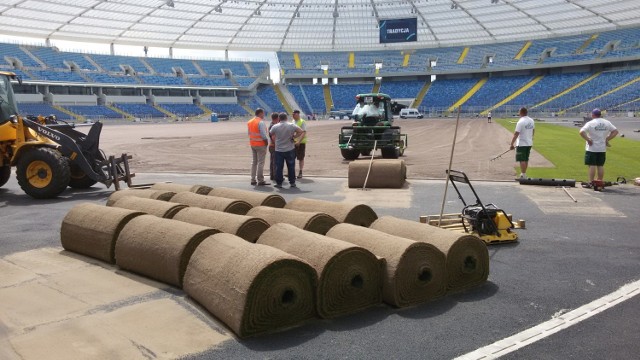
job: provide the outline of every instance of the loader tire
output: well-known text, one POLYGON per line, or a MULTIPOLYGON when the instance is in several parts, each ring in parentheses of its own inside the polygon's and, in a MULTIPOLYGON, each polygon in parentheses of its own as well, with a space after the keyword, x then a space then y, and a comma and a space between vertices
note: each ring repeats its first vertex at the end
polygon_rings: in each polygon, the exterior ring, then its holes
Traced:
POLYGON ((36 147, 28 150, 21 155, 17 163, 16 176, 19 184, 23 191, 34 198, 41 199, 47 199, 56 197, 65 190, 70 180, 70 170, 68 162, 59 152, 53 149, 44 147, 36 147))
POLYGON ((11 171, 11 167, 9 166, 0 166, 0 187, 1 187, 5 184, 6 184, 10 177, 11 171))
POLYGON ((70 176, 69 187, 79 189, 85 189, 89 188, 98 182, 89 177, 85 172, 81 170, 79 166, 75 164, 70 164, 70 176))

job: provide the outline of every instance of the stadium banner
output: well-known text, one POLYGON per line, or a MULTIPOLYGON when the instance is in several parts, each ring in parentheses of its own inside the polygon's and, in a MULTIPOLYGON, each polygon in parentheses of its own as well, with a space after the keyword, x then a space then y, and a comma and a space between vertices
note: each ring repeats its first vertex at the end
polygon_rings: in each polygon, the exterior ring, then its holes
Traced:
POLYGON ((380 37, 380 43, 412 42, 417 41, 417 18, 406 18, 402 19, 387 19, 379 21, 380 37))

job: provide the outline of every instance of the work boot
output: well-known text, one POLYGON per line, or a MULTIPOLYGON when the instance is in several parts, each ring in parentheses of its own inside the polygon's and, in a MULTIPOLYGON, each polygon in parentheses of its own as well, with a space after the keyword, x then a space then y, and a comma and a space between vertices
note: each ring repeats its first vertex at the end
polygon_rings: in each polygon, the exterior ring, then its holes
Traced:
POLYGON ((298 175, 297 178, 300 179, 303 177, 302 170, 300 170, 298 175))

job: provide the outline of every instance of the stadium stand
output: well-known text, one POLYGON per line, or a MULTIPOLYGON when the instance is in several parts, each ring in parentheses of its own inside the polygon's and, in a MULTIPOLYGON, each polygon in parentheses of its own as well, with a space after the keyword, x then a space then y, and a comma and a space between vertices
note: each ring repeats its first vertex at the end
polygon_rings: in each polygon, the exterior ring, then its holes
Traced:
POLYGON ((65 105, 64 108, 76 114, 84 116, 90 118, 123 118, 122 114, 118 113, 107 107, 102 105, 65 105))
POLYGON ((261 100, 265 102, 271 109, 271 111, 282 112, 286 111, 284 107, 280 101, 273 87, 269 85, 261 86, 257 90, 256 96, 261 100))
POLYGON ((181 59, 159 58, 147 57, 143 60, 153 67, 156 73, 165 74, 174 74, 177 72, 173 69, 181 68, 185 74, 200 74, 200 73, 191 60, 181 59))
POLYGON ((212 86, 219 87, 217 86, 226 87, 232 87, 236 86, 227 78, 221 77, 188 77, 191 83, 196 86, 212 86))
POLYGON ((307 114, 320 114, 325 112, 326 110, 323 87, 322 85, 289 85, 288 89, 294 97, 296 101, 301 107, 302 111, 307 114))
POLYGON ((527 75, 521 76, 514 76, 492 77, 472 96, 463 104, 466 106, 472 106, 484 107, 493 105, 499 102, 515 92, 529 82, 534 77, 527 75))
POLYGON ((330 86, 333 103, 333 110, 352 110, 356 104, 355 99, 355 95, 362 93, 369 93, 372 91, 373 85, 372 83, 367 83, 363 84, 358 84, 332 85, 330 86))
POLYGON ((9 64, 7 57, 17 58, 22 64, 23 66, 28 67, 40 68, 43 66, 37 62, 21 49, 19 45, 3 43, 0 43, 0 53, 2 56, 3 63, 9 64))
POLYGON ((95 72, 85 72, 84 75, 92 81, 97 83, 112 84, 139 84, 138 80, 135 77, 123 75, 113 75, 105 73, 95 72))
POLYGON ((67 120, 71 120, 72 116, 59 110, 55 108, 49 104, 41 103, 18 103, 18 109, 22 115, 31 115, 36 116, 41 115, 46 116, 51 115, 55 115, 58 119, 67 120))
POLYGON ((139 79, 145 84, 156 85, 173 85, 182 86, 186 85, 184 81, 181 77, 171 76, 147 75, 139 75, 139 79))
POLYGON ((70 52, 61 52, 56 49, 49 47, 29 47, 29 51, 36 56, 50 68, 59 69, 65 69, 67 70, 71 68, 70 63, 71 62, 75 63, 81 69, 94 71, 98 70, 95 66, 88 61, 83 54, 70 52))
POLYGON ((87 81, 76 72, 60 70, 29 70, 29 72, 32 76, 33 79, 44 80, 49 81, 70 82, 74 82, 83 83, 87 81))
POLYGON ((415 98, 418 94, 424 84, 424 81, 412 80, 408 80, 386 81, 383 80, 380 88, 380 92, 390 95, 392 99, 401 98, 415 98))
POLYGON ((161 118, 166 117, 166 115, 152 106, 147 104, 140 104, 118 103, 112 104, 119 109, 123 111, 136 117, 142 118, 151 117, 161 118))
POLYGON ((459 99, 468 92, 470 88, 474 86, 478 81, 478 79, 469 78, 465 79, 442 79, 433 81, 420 106, 421 107, 426 107, 447 108, 454 104, 459 99))
POLYGON ((521 94, 505 104, 506 105, 510 105, 531 107, 567 89, 592 75, 592 73, 586 73, 581 73, 551 74, 545 76, 537 83, 521 94))
POLYGON ((208 103, 203 105, 205 106, 215 113, 233 116, 244 116, 249 115, 247 111, 240 105, 236 103, 208 103))
POLYGON ((146 67, 138 58, 134 57, 114 55, 110 55, 92 54, 91 57, 101 68, 108 72, 124 73, 124 69, 120 65, 127 65, 131 67, 137 73, 150 73, 146 67))
POLYGON ((178 116, 184 117, 185 116, 196 116, 204 114, 202 109, 196 105, 192 104, 181 104, 168 103, 164 104, 159 104, 161 107, 178 116))

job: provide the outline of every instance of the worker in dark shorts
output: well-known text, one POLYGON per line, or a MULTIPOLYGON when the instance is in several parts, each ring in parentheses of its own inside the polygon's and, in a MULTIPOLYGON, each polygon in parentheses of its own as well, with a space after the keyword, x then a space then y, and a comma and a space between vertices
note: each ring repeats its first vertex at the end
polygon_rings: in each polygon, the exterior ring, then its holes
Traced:
POLYGON ((492 123, 492 115, 490 110, 487 114, 488 123, 492 123))
POLYGON ((296 148, 296 157, 299 163, 299 172, 297 178, 299 179, 303 177, 304 160, 306 153, 306 145, 307 141, 306 130, 306 121, 300 117, 300 110, 294 110, 292 116, 294 120, 294 123, 304 131, 305 131, 305 135, 300 141, 295 144, 296 148))
POLYGON ((594 109, 591 116, 592 120, 586 123, 580 130, 579 135, 586 141, 585 152, 585 165, 589 166, 589 185, 593 185, 594 181, 602 182, 604 177, 604 166, 606 159, 606 148, 610 146, 609 141, 618 135, 618 130, 611 122, 601 117, 601 111, 598 109, 594 109))
POLYGON ((510 147, 511 150, 516 149, 516 161, 519 162, 521 171, 519 178, 522 179, 526 178, 526 171, 528 167, 529 156, 533 142, 533 138, 535 130, 535 125, 533 119, 528 116, 528 111, 526 108, 522 107, 519 112, 520 118, 517 123, 511 142, 510 147))

